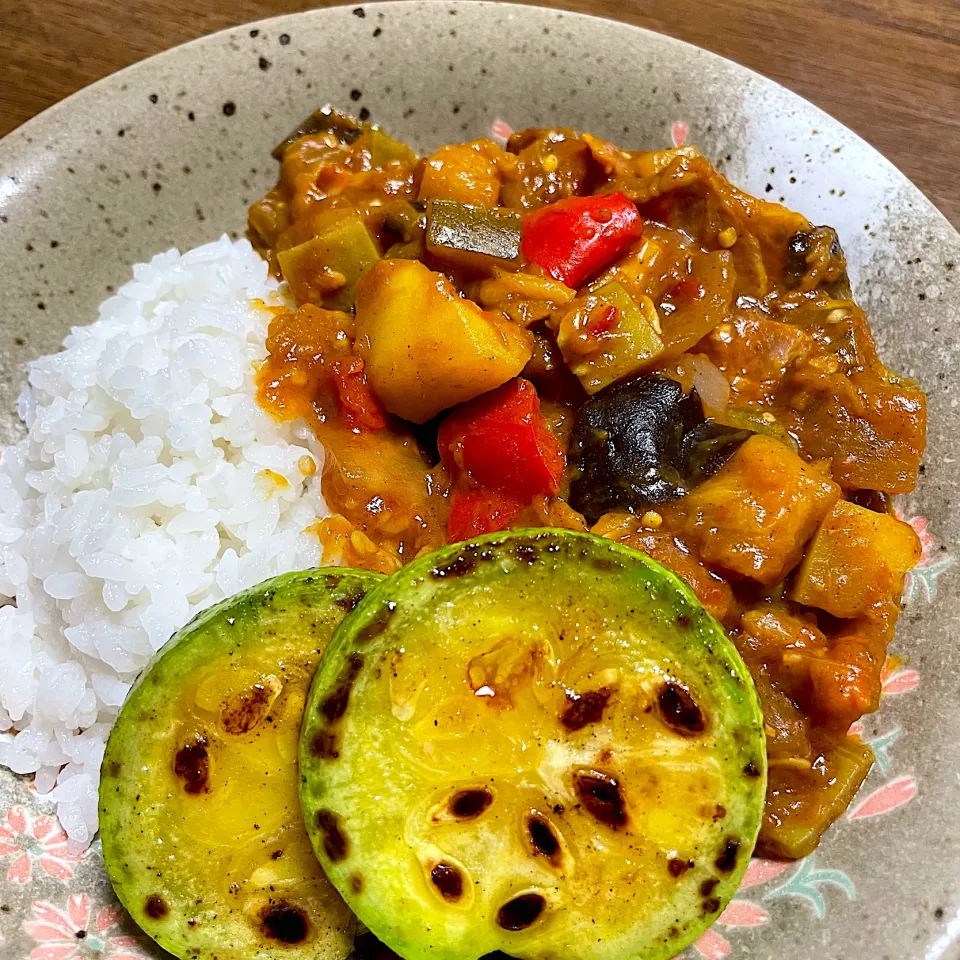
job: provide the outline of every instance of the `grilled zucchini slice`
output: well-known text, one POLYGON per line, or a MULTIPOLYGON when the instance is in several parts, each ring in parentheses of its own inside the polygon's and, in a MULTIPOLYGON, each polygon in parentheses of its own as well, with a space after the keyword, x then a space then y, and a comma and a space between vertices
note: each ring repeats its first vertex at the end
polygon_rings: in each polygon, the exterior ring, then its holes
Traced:
POLYGON ((749 674, 726 635, 676 576, 639 552, 588 534, 539 529, 488 535, 420 558, 374 588, 336 634, 316 674, 304 716, 300 753, 301 797, 307 829, 327 873, 364 925, 405 960, 473 960, 497 950, 522 960, 660 960, 679 952, 713 922, 736 890, 756 840, 763 809, 766 769, 761 710, 749 674))
POLYGON ((108 742, 102 768, 100 823, 104 861, 119 899, 146 933, 177 957, 204 960, 263 960, 308 958, 342 960, 352 949, 355 920, 314 859, 297 800, 297 749, 302 711, 314 669, 336 626, 381 575, 340 569, 307 571, 275 578, 201 613, 162 648, 127 699, 108 742))

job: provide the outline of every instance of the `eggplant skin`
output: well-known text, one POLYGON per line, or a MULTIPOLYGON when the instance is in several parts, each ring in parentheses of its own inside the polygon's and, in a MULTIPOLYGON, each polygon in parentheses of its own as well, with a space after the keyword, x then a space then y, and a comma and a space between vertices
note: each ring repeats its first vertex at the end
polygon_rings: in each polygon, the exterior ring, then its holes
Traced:
POLYGON ((818 288, 838 299, 849 299, 851 295, 846 258, 835 229, 829 226, 816 226, 796 233, 788 240, 785 267, 785 281, 788 288, 803 291, 810 291, 818 288))
POLYGON ((635 512, 678 499, 715 473, 749 435, 750 431, 722 426, 706 419, 696 390, 685 395, 680 384, 669 378, 650 375, 608 387, 584 403, 575 422, 570 449, 571 477, 570 503, 592 523, 609 510, 625 509, 635 512))

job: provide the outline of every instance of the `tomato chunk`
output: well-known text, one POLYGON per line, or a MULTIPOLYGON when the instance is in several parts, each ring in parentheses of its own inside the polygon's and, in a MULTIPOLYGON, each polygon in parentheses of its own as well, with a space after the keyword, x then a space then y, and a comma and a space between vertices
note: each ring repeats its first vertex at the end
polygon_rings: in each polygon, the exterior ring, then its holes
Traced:
POLYGON ((560 445, 546 427, 535 388, 528 380, 515 379, 502 387, 460 407, 446 418, 437 436, 441 459, 453 475, 465 476, 476 485, 517 497, 526 503, 538 494, 556 495, 564 467, 564 456, 560 445))
POLYGON ((480 535, 506 529, 523 509, 527 505, 522 500, 494 490, 479 488, 456 491, 453 495, 448 524, 448 537, 451 542, 461 541, 480 535))
POLYGON ((363 360, 356 357, 333 361, 331 375, 339 407, 344 420, 350 429, 358 431, 373 431, 381 429, 386 426, 386 414, 370 387, 365 374, 363 360))
POLYGON ((529 259, 539 264, 552 277, 570 287, 579 287, 591 276, 597 273, 626 251, 642 235, 642 222, 635 205, 622 192, 608 195, 569 198, 549 205, 526 215, 522 229, 521 251, 529 259))
POLYGON ((453 541, 505 528, 536 495, 554 496, 557 492, 566 462, 560 444, 547 428, 535 389, 529 381, 518 378, 491 392, 462 405, 447 416, 438 433, 438 451, 456 486, 448 526, 448 536, 453 541))

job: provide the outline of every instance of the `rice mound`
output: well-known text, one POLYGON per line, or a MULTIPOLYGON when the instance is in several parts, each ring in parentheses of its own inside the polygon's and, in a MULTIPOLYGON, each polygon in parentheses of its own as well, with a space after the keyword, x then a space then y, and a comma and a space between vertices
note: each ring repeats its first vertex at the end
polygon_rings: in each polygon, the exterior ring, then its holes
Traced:
POLYGON ((0 458, 0 592, 17 601, 0 608, 0 731, 0 763, 18 773, 34 773, 37 792, 50 795, 74 847, 88 843, 96 833, 99 772, 107 734, 132 683, 155 652, 200 609, 274 575, 319 564, 320 542, 306 529, 327 512, 319 487, 323 451, 303 424, 277 424, 255 402, 254 364, 266 355, 267 305, 284 304, 284 293, 249 244, 224 238, 182 254, 173 249, 133 268, 133 279, 101 305, 97 322, 72 329, 62 352, 33 361, 18 407, 28 434, 0 458))

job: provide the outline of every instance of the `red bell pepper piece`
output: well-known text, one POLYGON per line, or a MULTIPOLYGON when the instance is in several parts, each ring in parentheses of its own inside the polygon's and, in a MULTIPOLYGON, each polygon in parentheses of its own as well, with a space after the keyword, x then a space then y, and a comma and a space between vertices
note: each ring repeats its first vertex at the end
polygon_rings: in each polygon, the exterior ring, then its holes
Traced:
POLYGON ((634 203, 621 193, 604 195, 568 198, 546 206, 527 215, 522 226, 521 251, 530 260, 540 265, 552 277, 570 287, 577 288, 625 252, 642 235, 642 220, 634 203))
POLYGON ((448 523, 448 538, 450 542, 458 542, 475 536, 506 529, 526 505, 521 499, 496 491, 477 488, 457 491, 453 494, 448 523))
POLYGON ((386 425, 386 414, 369 385, 363 367, 363 359, 356 357, 345 360, 335 360, 332 365, 331 378, 343 419, 349 428, 356 431, 373 431, 381 429, 386 425))
POLYGON ((517 378, 491 392, 461 406, 446 417, 438 433, 438 446, 441 458, 455 480, 466 478, 478 486, 513 496, 527 503, 538 494, 553 495, 557 493, 565 465, 562 447, 547 428, 535 389, 529 381, 517 378))

